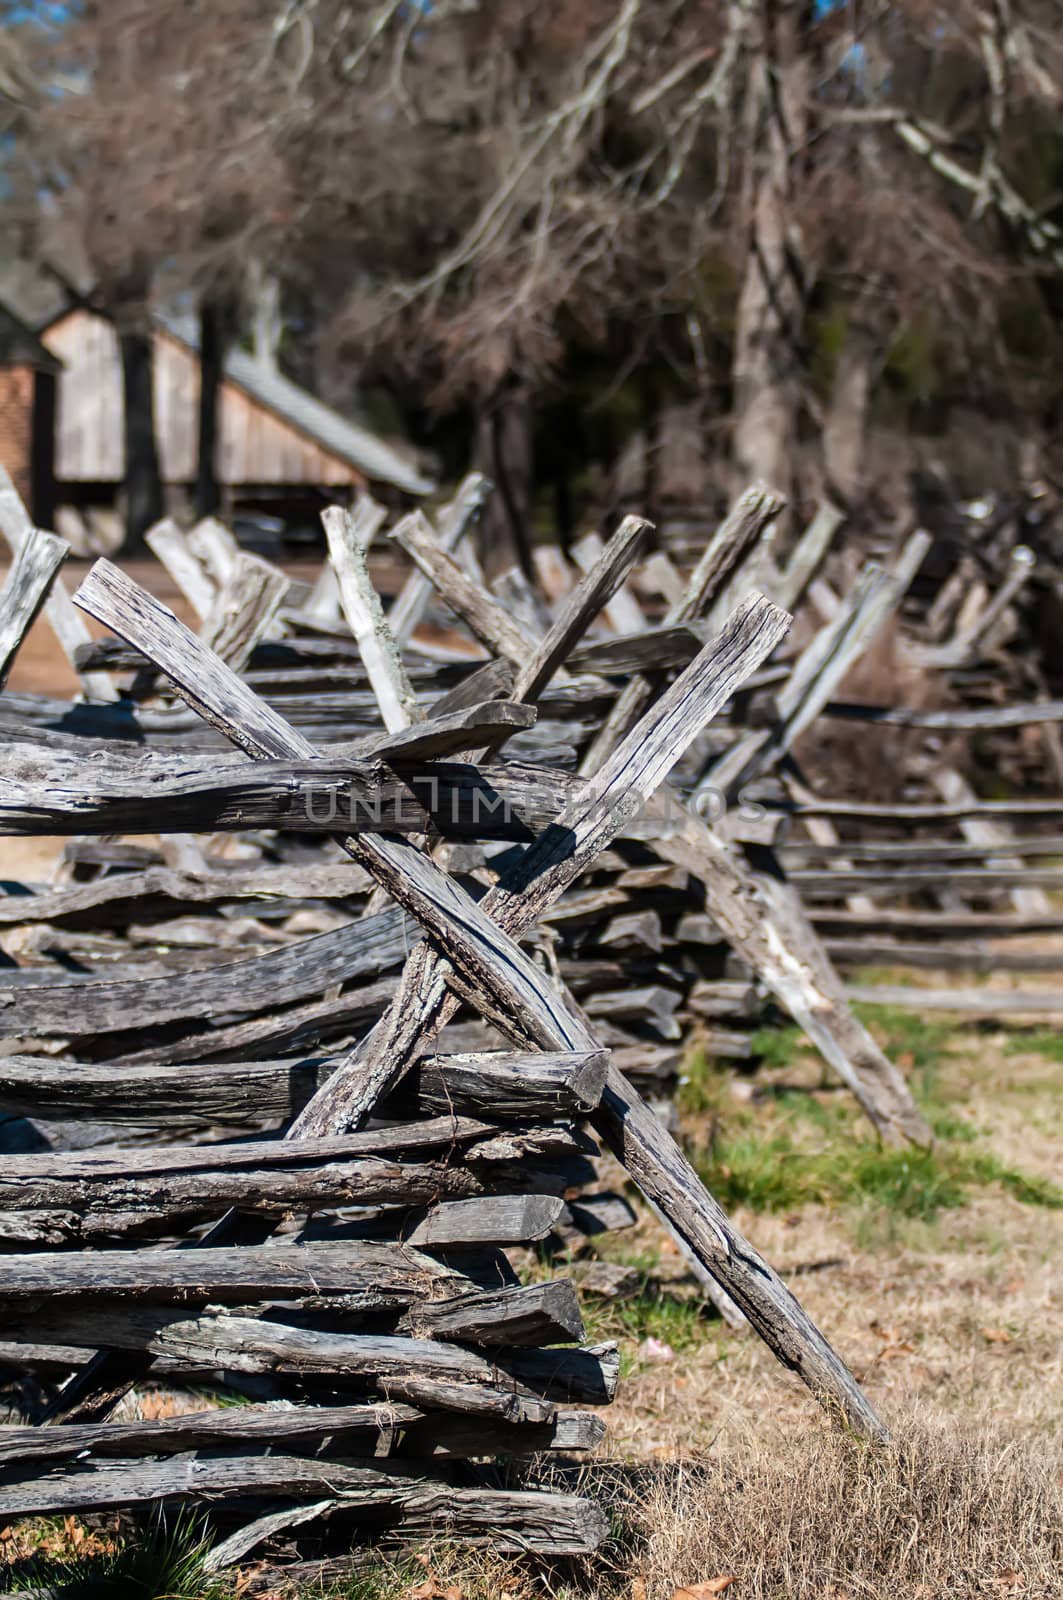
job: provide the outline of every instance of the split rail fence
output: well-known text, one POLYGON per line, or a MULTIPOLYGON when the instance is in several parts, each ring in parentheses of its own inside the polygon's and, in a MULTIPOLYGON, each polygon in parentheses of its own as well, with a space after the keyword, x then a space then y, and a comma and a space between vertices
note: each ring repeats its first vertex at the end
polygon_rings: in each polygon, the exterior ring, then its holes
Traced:
MULTIPOLYGON (((329 561, 312 586, 241 550, 221 524, 159 525, 148 538, 199 625, 193 630, 106 560, 97 563, 72 599, 62 584, 63 542, 32 527, 8 480, 0 484, 0 525, 14 558, 0 601, 0 678, 42 607, 82 680, 81 700, 0 695, 0 833, 70 839, 51 884, 10 884, 0 899, 3 1161, 0 1177, 0 1353, 24 1417, 0 1427, 0 1516, 196 1500, 216 1508, 218 1566, 313 1524, 395 1540, 441 1533, 544 1554, 592 1550, 607 1531, 602 1508, 569 1487, 504 1470, 505 1461, 565 1461, 598 1445, 619 1369, 615 1347, 587 1345, 574 1281, 520 1282, 512 1247, 573 1248, 633 1217, 626 1198, 602 1188, 595 1157, 608 1148, 675 1237, 704 1291, 733 1325, 748 1323, 815 1394, 868 1434, 885 1429, 843 1361, 697 1178, 651 1099, 673 1082, 691 1023, 717 1056, 748 1061, 767 1004, 798 1023, 889 1142, 931 1139, 903 1076, 855 1016, 835 964, 972 965, 969 935, 1055 927, 1051 835, 1017 836, 1012 823, 1058 816, 1059 801, 988 807, 952 769, 930 772, 940 798, 890 806, 822 799, 800 769, 794 748, 820 717, 921 726, 918 715, 840 703, 836 693, 909 596, 930 542, 920 533, 837 596, 821 574, 840 519, 825 508, 779 566, 770 541, 782 502, 760 487, 742 494, 687 575, 648 550, 649 524, 629 516, 609 542, 539 553, 537 587, 514 573, 487 587, 465 539, 488 489, 474 474, 434 521, 414 511, 389 532, 414 569, 386 613, 370 578, 370 547, 387 518, 370 500, 325 514, 329 561), (154 1383, 230 1390, 249 1404, 142 1421, 124 1398, 154 1383), (961 829, 960 841, 866 837, 906 826, 961 829), (792 612, 828 617, 791 643, 792 612)), ((973 660, 1009 618, 1018 582, 937 647, 943 664, 973 660)), ((944 712, 953 734, 978 711, 944 712)))

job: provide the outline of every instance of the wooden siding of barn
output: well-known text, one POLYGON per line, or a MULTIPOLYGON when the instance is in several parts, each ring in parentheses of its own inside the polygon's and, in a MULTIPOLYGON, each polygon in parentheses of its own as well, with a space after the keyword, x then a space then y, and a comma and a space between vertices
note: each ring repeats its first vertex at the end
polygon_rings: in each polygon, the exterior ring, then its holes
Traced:
MULTIPOLYGON (((124 414, 120 352, 114 325, 89 311, 78 310, 59 320, 41 336, 43 344, 64 363, 58 382, 55 475, 60 482, 117 484, 123 479, 123 436, 124 414)), ((365 482, 355 467, 319 445, 303 431, 262 404, 228 379, 220 391, 216 471, 220 483, 227 486, 352 486, 365 482)), ((168 484, 190 484, 196 475, 200 367, 197 353, 161 328, 154 337, 154 391, 156 432, 162 478, 168 484)))

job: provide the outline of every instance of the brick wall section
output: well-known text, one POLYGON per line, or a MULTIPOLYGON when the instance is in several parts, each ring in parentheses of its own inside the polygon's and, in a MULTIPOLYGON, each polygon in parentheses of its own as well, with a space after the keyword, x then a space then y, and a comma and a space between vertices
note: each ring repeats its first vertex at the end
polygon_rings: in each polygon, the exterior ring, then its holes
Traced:
POLYGON ((35 374, 30 365, 0 367, 0 460, 9 472, 19 493, 29 506, 32 500, 33 432, 33 417, 35 374))

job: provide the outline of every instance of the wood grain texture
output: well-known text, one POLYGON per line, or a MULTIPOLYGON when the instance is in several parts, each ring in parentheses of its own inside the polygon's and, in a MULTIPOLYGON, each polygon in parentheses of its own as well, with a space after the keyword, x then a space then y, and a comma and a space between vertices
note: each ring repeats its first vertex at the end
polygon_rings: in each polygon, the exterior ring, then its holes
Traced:
MULTIPOLYGON (((233 1045, 233 1030, 223 1029, 215 1040, 209 1035, 143 1051, 149 1060, 99 1063, 57 1062, 40 1056, 0 1057, 0 1108, 23 1115, 102 1122, 139 1128, 239 1127, 293 1119, 346 1058, 326 1055, 258 1060, 195 1061, 187 1053, 198 1043, 203 1050, 233 1045)), ((492 1120, 579 1115, 596 1106, 603 1090, 607 1051, 426 1057, 410 1073, 387 1110, 414 1116, 456 1115, 492 1120)), ((388 1006, 391 984, 372 987, 372 1004, 355 999, 349 1007, 339 1004, 344 1018, 371 1015, 388 1006)), ((264 1020, 274 1036, 287 1025, 283 1018, 264 1020)), ((291 1026, 297 1032, 304 1018, 296 1012, 291 1026)))
POLYGON ((214 1301, 240 1304, 258 1298, 298 1298, 310 1294, 343 1295, 370 1308, 404 1307, 429 1294, 435 1282, 451 1273, 432 1258, 399 1243, 363 1241, 257 1246, 203 1251, 159 1249, 40 1252, 4 1256, 0 1307, 6 1319, 18 1303, 29 1303, 47 1314, 55 1313, 61 1300, 70 1301, 79 1315, 90 1299, 149 1301, 194 1304, 214 1301))
MULTIPOLYGON (((88 629, 74 607, 61 578, 54 574, 44 604, 45 614, 67 659, 73 666, 77 647, 87 643, 90 637, 88 629)), ((0 534, 14 558, 36 530, 7 469, 0 463, 0 534)), ((93 699, 102 702, 115 701, 119 696, 110 678, 105 673, 79 672, 79 678, 84 692, 93 699)))
POLYGON ((653 526, 641 518, 630 516, 625 518, 614 536, 590 564, 583 579, 563 600, 553 624, 517 673, 513 696, 518 701, 532 702, 567 659, 576 644, 600 610, 609 603, 646 544, 653 526))
POLYGON ((488 1455, 501 1448, 507 1453, 532 1454, 542 1450, 589 1450, 599 1443, 606 1431, 603 1421, 595 1413, 559 1410, 546 1424, 493 1425, 487 1420, 475 1422, 447 1413, 427 1414, 416 1407, 388 1404, 341 1406, 245 1406, 206 1411, 152 1421, 71 1425, 58 1429, 0 1424, 0 1468, 28 1462, 58 1462, 90 1451, 94 1457, 135 1459, 148 1456, 172 1456, 190 1450, 237 1450, 241 1445, 293 1455, 346 1454, 380 1459, 382 1455, 418 1458, 488 1455))
MULTIPOLYGON (((347 760, 326 754, 313 760, 220 764, 208 758, 146 756, 139 761, 99 759, 89 764, 63 752, 31 751, 16 745, 0 774, 0 835, 212 832, 272 828, 299 833, 423 832, 432 827, 444 837, 527 842, 556 816, 573 780, 552 770, 516 763, 479 765, 440 761, 347 760)), ((492 730, 508 734, 514 724, 495 717, 492 730)))
POLYGON ((497 1551, 552 1555, 591 1554, 608 1532, 608 1519, 596 1503, 573 1496, 524 1491, 456 1488, 430 1476, 335 1460, 319 1461, 293 1456, 230 1455, 207 1451, 175 1459, 152 1462, 90 1464, 61 1468, 45 1482, 7 1480, 2 1489, 5 1510, 14 1515, 94 1510, 177 1500, 215 1499, 221 1496, 262 1497, 294 1496, 313 1500, 321 1511, 364 1512, 377 1537, 411 1543, 442 1534, 468 1544, 488 1544, 497 1551))
POLYGON ((401 912, 391 911, 245 959, 160 978, 110 980, 106 977, 70 978, 29 988, 0 984, 0 1027, 9 1033, 71 1037, 144 1028, 179 1019, 250 1015, 324 991, 334 984, 384 972, 402 961, 412 937, 401 912))
POLYGON ((0 927, 43 921, 59 925, 67 922, 90 921, 94 928, 175 915, 180 907, 246 904, 248 911, 265 911, 273 900, 353 902, 365 892, 371 881, 366 873, 351 862, 335 862, 327 865, 292 867, 267 863, 250 867, 181 868, 152 866, 53 889, 23 886, 0 897, 0 927))
POLYGON ((387 731, 396 731, 420 720, 422 715, 396 643, 369 574, 367 558, 370 543, 386 517, 385 510, 363 494, 351 513, 340 507, 330 507, 322 513, 330 560, 336 573, 343 612, 355 638, 387 731))
POLYGON ((212 610, 218 587, 199 558, 192 550, 185 535, 172 518, 166 518, 151 527, 145 535, 145 543, 167 571, 201 622, 205 622, 212 610))
POLYGON ((224 581, 220 584, 204 622, 202 635, 205 643, 238 672, 247 664, 255 647, 268 633, 289 587, 288 577, 269 563, 245 551, 238 550, 224 581))
POLYGON ((4 687, 16 654, 28 630, 46 602, 56 575, 69 552, 69 546, 56 536, 33 528, 20 543, 0 593, 0 689, 4 687))
MULTIPOLYGON (((642 1140, 652 1155, 639 1169, 641 1183, 685 1236, 742 1308, 784 1358, 794 1364, 810 1384, 840 1400, 855 1423, 874 1430, 881 1426, 845 1369, 799 1311, 767 1269, 713 1211, 692 1173, 669 1140, 666 1161, 652 1143, 662 1130, 653 1135, 641 1119, 640 1103, 621 1079, 611 1082, 616 1101, 599 1114, 614 1136, 622 1123, 626 1138, 642 1140)), ((519 905, 512 918, 531 917, 565 884, 566 862, 579 853, 569 838, 557 838, 558 829, 577 821, 582 828, 580 844, 590 858, 610 836, 611 818, 601 816, 604 800, 617 801, 621 810, 633 803, 630 790, 640 791, 638 803, 659 783, 694 728, 702 726, 717 689, 729 694, 742 671, 724 687, 721 673, 714 684, 703 676, 709 663, 698 661, 663 699, 650 729, 640 728, 629 747, 621 746, 599 792, 580 795, 581 811, 551 828, 482 904, 508 923, 505 905, 519 905)), ((389 1021, 389 1043, 403 1045, 407 1062, 423 1047, 423 1030, 445 1014, 444 981, 434 972, 422 945, 405 971, 403 998, 415 1001, 389 1021)), ((438 918, 440 948, 461 953, 463 969, 488 933, 465 905, 437 893, 435 885, 424 881, 413 886, 420 899, 418 914, 431 931, 438 918)), ((499 998, 494 962, 487 962, 477 981, 492 980, 499 998)), ((396 853, 393 864, 404 884, 410 879, 396 853)), ((759 641, 769 650, 778 634, 759 641)), ((573 1014, 572 1026, 583 1027, 573 1014)))
MULTIPOLYGON (((109 1349, 163 1356, 189 1364, 192 1368, 347 1380, 352 1390, 420 1406, 534 1422, 548 1421, 555 1403, 607 1405, 615 1394, 619 1363, 615 1346, 487 1349, 485 1353, 440 1340, 371 1333, 347 1333, 225 1313, 216 1314, 158 1306, 87 1303, 80 1312, 84 1340, 109 1349)), ((78 1316, 52 1305, 26 1313, 21 1323, 15 1310, 4 1315, 4 1338, 67 1344, 78 1316)))
POLYGON ((505 611, 482 586, 471 580, 448 552, 442 548, 424 514, 415 510, 392 529, 389 536, 409 555, 446 604, 465 621, 473 635, 493 653, 502 656, 519 668, 527 654, 527 639, 505 611))
MULTIPOLYGON (((669 606, 663 620, 666 626, 688 623, 702 618, 721 594, 740 563, 782 510, 783 500, 761 486, 750 487, 741 495, 710 539, 680 599, 669 606)), ((624 688, 585 753, 580 770, 586 776, 598 771, 634 725, 654 694, 654 680, 640 675, 624 688)))
MULTIPOLYGON (((473 471, 463 479, 453 500, 438 514, 436 525, 438 543, 445 552, 452 553, 475 523, 490 494, 492 486, 482 474, 473 471)), ((392 636, 400 646, 409 643, 427 608, 432 594, 432 582, 417 568, 410 574, 388 612, 387 619, 392 636)))
MULTIPOLYGON (((423 926, 458 963, 434 958, 430 952, 415 952, 405 969, 396 1002, 345 1067, 301 1114, 297 1124, 301 1136, 341 1126, 357 1126, 418 1055, 421 1039, 453 1010, 443 1006, 448 982, 475 1000, 481 1011, 513 1035, 515 1020, 512 1011, 496 1007, 484 990, 498 969, 497 926, 512 936, 522 933, 575 880, 640 809, 677 758, 739 683, 771 651, 789 620, 764 601, 751 603, 661 698, 644 723, 624 741, 604 771, 580 787, 555 824, 548 828, 476 906, 466 905, 453 893, 437 901, 423 926)), ((535 1024, 530 1041, 546 1048, 588 1048, 568 1013, 543 994, 542 1003, 519 1019, 524 1027, 535 1024)))

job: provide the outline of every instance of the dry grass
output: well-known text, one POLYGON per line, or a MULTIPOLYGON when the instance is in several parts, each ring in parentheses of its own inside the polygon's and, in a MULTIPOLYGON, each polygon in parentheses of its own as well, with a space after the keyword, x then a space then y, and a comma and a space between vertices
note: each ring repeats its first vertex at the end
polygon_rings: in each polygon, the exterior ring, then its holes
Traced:
POLYGON ((732 1574, 734 1600, 781 1600, 799 1596, 860 1600, 897 1600, 903 1596, 959 1600, 1020 1589, 1028 1597, 1058 1595, 1063 1569, 1063 1448, 1020 1445, 1005 1426, 962 1430, 949 1418, 902 1422, 893 1448, 869 1447, 820 1425, 792 1438, 781 1452, 753 1444, 719 1458, 664 1466, 617 1480, 618 1498, 633 1528, 632 1569, 645 1583, 648 1600, 669 1600, 676 1588, 732 1574))

